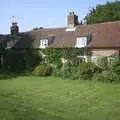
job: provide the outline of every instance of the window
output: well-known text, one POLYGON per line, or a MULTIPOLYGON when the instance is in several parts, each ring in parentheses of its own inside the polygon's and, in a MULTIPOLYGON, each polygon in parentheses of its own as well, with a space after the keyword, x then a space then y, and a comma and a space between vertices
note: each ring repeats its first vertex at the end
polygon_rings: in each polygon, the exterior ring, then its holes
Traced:
POLYGON ((44 48, 48 47, 48 39, 41 39, 40 42, 40 47, 38 48, 44 48))
POLYGON ((75 47, 78 48, 86 47, 87 43, 87 37, 79 37, 76 39, 76 43, 75 47))

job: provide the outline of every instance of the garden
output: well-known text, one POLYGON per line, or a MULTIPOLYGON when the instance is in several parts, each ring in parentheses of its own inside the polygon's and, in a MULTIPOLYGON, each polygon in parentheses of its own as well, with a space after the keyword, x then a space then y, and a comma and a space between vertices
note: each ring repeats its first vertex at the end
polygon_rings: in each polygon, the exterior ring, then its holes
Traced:
POLYGON ((10 51, 1 53, 1 58, 0 72, 1 70, 0 79, 0 120, 62 120, 109 120, 120 120, 120 83, 120 57, 109 57, 111 58, 105 57, 99 58, 96 63, 93 63, 90 58, 90 53, 85 49, 53 49, 48 48, 48 49, 29 51, 10 51), (88 56, 87 61, 84 59, 78 59, 77 55, 82 56, 85 54, 88 56))
POLYGON ((22 76, 20 75, 27 76, 52 76, 59 77, 62 79, 81 80, 91 80, 105 82, 115 83, 119 83, 120 79, 120 57, 111 56, 109 57, 97 57, 97 58, 96 62, 93 62, 90 55, 91 55, 90 50, 83 48, 79 49, 75 48, 45 48, 47 49, 38 50, 34 50, 10 51, 1 52, 0 67, 0 79, 3 78, 9 78, 13 76, 22 76))

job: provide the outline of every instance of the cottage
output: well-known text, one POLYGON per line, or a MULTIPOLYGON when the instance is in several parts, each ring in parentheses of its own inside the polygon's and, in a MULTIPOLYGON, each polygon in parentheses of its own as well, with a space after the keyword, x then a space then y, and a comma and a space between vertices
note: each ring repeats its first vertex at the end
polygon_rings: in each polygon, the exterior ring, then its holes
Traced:
POLYGON ((34 29, 30 31, 22 33, 19 32, 19 26, 18 26, 16 21, 13 21, 10 30, 11 30, 11 34, 7 35, 0 35, 0 49, 26 49, 30 48, 35 49, 44 49, 48 47, 57 48, 81 48, 85 47, 91 51, 91 55, 93 59, 96 59, 96 57, 101 56, 119 56, 120 54, 120 21, 110 22, 102 23, 98 24, 94 24, 88 25, 84 23, 83 24, 78 22, 78 17, 74 12, 70 12, 67 17, 67 26, 62 28, 47 28, 34 29))

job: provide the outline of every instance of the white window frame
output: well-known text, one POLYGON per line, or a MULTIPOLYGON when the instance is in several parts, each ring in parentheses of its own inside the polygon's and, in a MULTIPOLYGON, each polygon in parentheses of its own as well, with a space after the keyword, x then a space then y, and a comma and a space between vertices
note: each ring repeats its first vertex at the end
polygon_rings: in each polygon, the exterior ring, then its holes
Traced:
POLYGON ((87 46, 87 37, 77 37, 76 39, 76 43, 75 47, 78 48, 82 48, 87 46))
POLYGON ((44 48, 48 47, 48 39, 40 39, 40 44, 39 48, 43 48, 44 50, 44 48))

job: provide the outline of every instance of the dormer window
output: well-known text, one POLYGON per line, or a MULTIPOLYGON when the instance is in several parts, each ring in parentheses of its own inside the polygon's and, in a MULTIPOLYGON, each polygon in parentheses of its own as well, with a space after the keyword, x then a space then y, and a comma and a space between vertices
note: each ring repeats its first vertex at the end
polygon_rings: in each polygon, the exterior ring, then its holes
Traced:
POLYGON ((87 33, 83 35, 84 36, 78 37, 76 39, 76 43, 75 47, 78 48, 83 48, 87 46, 88 43, 89 45, 89 43, 92 39, 92 33, 87 33))
POLYGON ((40 44, 39 48, 45 49, 44 48, 48 47, 48 39, 40 39, 40 44))
POLYGON ((87 46, 87 37, 77 37, 76 39, 76 43, 75 47, 78 48, 82 48, 87 46))

